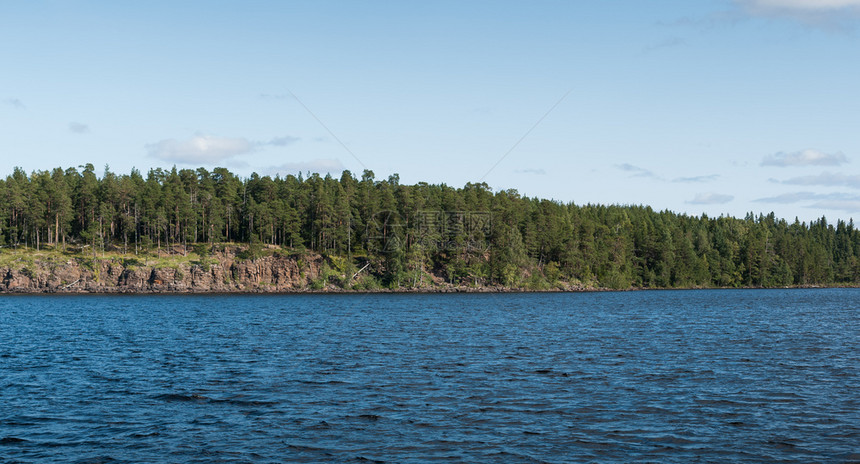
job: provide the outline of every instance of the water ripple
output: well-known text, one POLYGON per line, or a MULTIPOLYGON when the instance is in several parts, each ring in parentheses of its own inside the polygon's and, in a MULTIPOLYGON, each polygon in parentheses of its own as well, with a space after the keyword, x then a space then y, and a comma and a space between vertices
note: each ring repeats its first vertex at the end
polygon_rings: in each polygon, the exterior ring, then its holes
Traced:
POLYGON ((860 398, 856 394, 860 369, 859 290, 719 291, 525 295, 351 295, 108 297, 0 297, 0 462, 41 463, 186 462, 190 463, 301 462, 480 462, 497 463, 644 462, 860 462, 860 398))

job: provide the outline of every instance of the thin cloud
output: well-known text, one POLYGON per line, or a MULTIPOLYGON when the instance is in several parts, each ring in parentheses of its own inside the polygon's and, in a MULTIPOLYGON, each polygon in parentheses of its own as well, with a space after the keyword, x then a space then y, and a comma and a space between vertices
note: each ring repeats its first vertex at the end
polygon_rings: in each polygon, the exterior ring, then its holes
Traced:
POLYGON ((662 49, 672 48, 684 45, 687 43, 684 39, 677 37, 671 37, 649 46, 644 49, 645 53, 656 51, 662 49))
POLYGON ((860 211, 860 198, 855 200, 826 200, 817 202, 808 206, 809 208, 824 209, 839 210, 847 212, 856 212, 860 211))
POLYGON ((661 27, 691 29, 700 32, 705 32, 730 26, 733 26, 747 19, 748 15, 738 9, 727 9, 725 10, 715 11, 702 16, 686 16, 670 21, 660 21, 656 24, 661 27))
POLYGON ((671 21, 659 21, 658 25, 666 27, 680 27, 705 31, 736 25, 755 17, 795 21, 805 25, 834 32, 842 32, 853 29, 860 18, 860 0, 733 0, 729 8, 718 10, 703 16, 687 16, 671 21))
POLYGON ((290 98, 289 95, 283 94, 274 94, 262 93, 257 96, 261 99, 268 100, 282 100, 290 98))
POLYGON ((3 103, 16 109, 25 109, 26 107, 22 101, 20 99, 16 98, 7 98, 2 100, 3 103))
POLYGON ((89 133, 90 129, 88 125, 83 123, 77 122, 70 122, 68 125, 68 129, 72 132, 78 134, 82 134, 89 133))
POLYGON ((681 177, 673 179, 672 182, 677 183, 703 183, 713 181, 719 178, 720 176, 716 174, 706 175, 690 177, 681 177))
POLYGON ((829 154, 813 149, 809 149, 801 151, 788 153, 781 152, 765 157, 760 164, 762 166, 775 166, 779 167, 800 166, 837 166, 848 163, 848 159, 844 153, 838 152, 829 154))
POLYGON ((286 146, 301 140, 297 137, 289 136, 283 136, 279 137, 274 137, 264 145, 281 146, 286 146))
POLYGON ((810 192, 793 192, 770 197, 761 198, 753 200, 754 202, 767 203, 790 204, 814 200, 820 198, 821 195, 810 192))
POLYGON ((226 160, 223 164, 224 166, 238 170, 250 170, 251 166, 248 162, 240 158, 234 158, 226 160))
POLYGON ((653 172, 644 168, 627 163, 622 164, 614 166, 623 171, 631 173, 631 177, 642 177, 653 178, 657 177, 653 172))
POLYGON ((817 175, 802 176, 784 180, 780 183, 792 185, 813 185, 835 187, 847 187, 860 189, 860 175, 849 175, 829 172, 825 172, 817 175))
POLYGON ((804 207, 808 208, 838 210, 848 212, 855 212, 860 211, 860 195, 843 193, 818 194, 810 192, 793 192, 771 197, 756 199, 755 202, 789 204, 805 203, 804 207))
POLYGON ((772 197, 763 198, 754 200, 755 202, 774 203, 796 203, 805 201, 824 200, 855 201, 860 201, 860 195, 844 193, 839 192, 835 193, 820 194, 806 191, 802 192, 796 192, 788 193, 772 197))
POLYGON ((817 11, 829 11, 856 8, 860 8, 860 0, 745 0, 741 2, 750 8, 763 9, 775 9, 794 10, 817 11))
POLYGON ((208 164, 220 162, 232 157, 249 153, 254 150, 255 144, 244 138, 238 137, 196 136, 186 140, 166 139, 146 146, 149 156, 155 158, 166 161, 188 164, 208 164))
POLYGON ((277 175, 297 174, 302 172, 323 173, 338 174, 344 171, 346 168, 339 159, 314 159, 314 160, 303 162, 291 162, 276 166, 272 166, 263 170, 263 174, 272 176, 277 175))
POLYGON ((541 175, 546 175, 546 171, 543 169, 521 169, 514 172, 519 173, 526 174, 541 175))
POLYGON ((752 15, 765 17, 782 18, 794 20, 810 26, 837 31, 852 29, 860 17, 860 1, 856 0, 736 0, 743 10, 752 15))
POLYGON ((734 200, 734 196, 730 195, 714 193, 699 193, 693 199, 686 202, 690 204, 705 205, 723 204, 728 203, 734 200))

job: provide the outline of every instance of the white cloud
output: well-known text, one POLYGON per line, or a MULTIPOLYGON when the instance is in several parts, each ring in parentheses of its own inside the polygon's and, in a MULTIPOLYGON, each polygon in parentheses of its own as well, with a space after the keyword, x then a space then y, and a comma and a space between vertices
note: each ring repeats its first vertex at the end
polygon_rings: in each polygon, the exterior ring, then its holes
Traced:
POLYGON ((822 166, 836 166, 844 164, 848 162, 846 155, 840 152, 830 154, 811 149, 801 151, 788 153, 780 152, 773 155, 767 156, 760 162, 761 166, 776 166, 780 167, 817 165, 822 166))
POLYGON ((314 160, 303 162, 290 162, 277 166, 272 166, 263 170, 263 174, 273 176, 277 174, 284 176, 288 174, 297 174, 301 172, 324 173, 338 174, 346 169, 339 159, 315 159, 314 160))
MULTIPOLYGON (((268 146, 282 147, 298 142, 300 138, 287 135, 274 137, 266 141, 253 141, 243 137, 225 137, 206 135, 198 135, 186 140, 167 139, 145 146, 150 157, 168 161, 187 164, 216 163, 241 155, 247 154, 268 146)), ((231 160, 232 165, 238 165, 237 160, 231 160)))
POLYGON ((782 181, 783 184, 798 185, 802 185, 839 186, 855 188, 860 188, 860 175, 849 175, 837 173, 825 172, 817 175, 802 176, 789 179, 782 181))
POLYGON ((216 163, 235 156, 249 153, 254 150, 255 144, 244 138, 238 137, 196 136, 186 140, 166 139, 146 146, 149 156, 166 161, 189 164, 207 164, 216 163))
POLYGON ((714 193, 701 193, 696 195, 693 199, 686 203, 692 204, 705 205, 720 204, 724 204, 730 202, 734 200, 734 196, 730 195, 714 193))
POLYGON ((78 122, 71 122, 68 124, 68 128, 72 133, 83 134, 88 133, 90 130, 89 126, 86 124, 78 122))

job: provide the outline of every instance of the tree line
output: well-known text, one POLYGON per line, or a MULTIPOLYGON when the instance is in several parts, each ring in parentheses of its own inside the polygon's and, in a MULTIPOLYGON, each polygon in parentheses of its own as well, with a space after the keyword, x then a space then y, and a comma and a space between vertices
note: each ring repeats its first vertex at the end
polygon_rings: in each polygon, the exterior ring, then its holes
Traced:
POLYGON ((823 218, 807 223, 776 218, 773 213, 743 218, 692 216, 635 205, 579 205, 522 196, 515 190, 494 191, 485 183, 469 183, 459 189, 442 184, 403 185, 396 174, 380 180, 368 169, 358 179, 347 170, 338 178, 320 174, 240 177, 225 169, 152 169, 144 176, 137 170, 119 176, 106 167, 100 177, 91 164, 74 168, 28 173, 19 168, 0 182, 0 246, 92 250, 119 249, 126 253, 145 253, 191 246, 243 243, 250 247, 273 246, 299 253, 309 251, 347 259, 348 263, 373 262, 383 285, 403 286, 431 272, 453 282, 548 288, 563 280, 614 288, 645 287, 717 287, 860 284, 860 234, 851 221, 832 224, 823 218))

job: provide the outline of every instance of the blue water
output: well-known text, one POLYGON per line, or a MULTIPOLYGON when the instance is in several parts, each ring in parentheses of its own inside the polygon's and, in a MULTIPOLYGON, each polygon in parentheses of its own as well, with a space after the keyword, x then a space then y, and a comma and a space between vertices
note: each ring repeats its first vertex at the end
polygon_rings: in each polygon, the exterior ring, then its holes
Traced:
POLYGON ((155 462, 502 462, 860 462, 860 289, 825 290, 737 290, 562 294, 195 296, 51 296, 0 297, 0 462, 48 463, 155 462))

